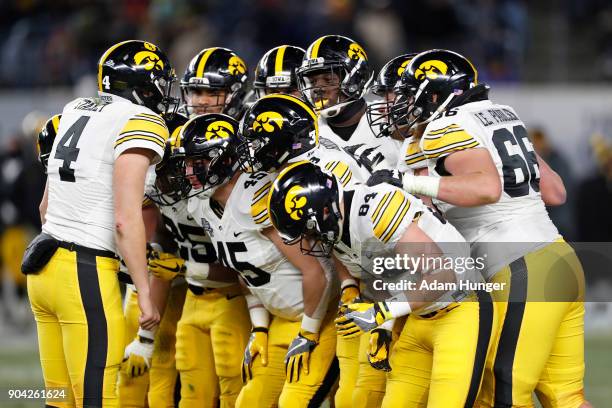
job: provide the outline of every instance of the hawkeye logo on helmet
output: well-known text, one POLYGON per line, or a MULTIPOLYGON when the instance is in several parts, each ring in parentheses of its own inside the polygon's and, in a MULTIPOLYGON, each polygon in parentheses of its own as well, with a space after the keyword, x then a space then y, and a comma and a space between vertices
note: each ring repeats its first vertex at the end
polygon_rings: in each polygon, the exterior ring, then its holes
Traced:
POLYGON ((412 59, 408 59, 403 62, 402 63, 398 69, 397 71, 397 75, 401 77, 401 76, 407 67, 411 60, 412 59))
POLYGON ((205 137, 207 141, 218 139, 226 139, 230 137, 230 136, 234 134, 234 128, 232 124, 226 121, 219 120, 212 123, 208 126, 205 133, 205 137))
POLYGON ((364 50, 360 45, 356 43, 352 43, 349 48, 348 53, 349 58, 356 60, 362 59, 367 61, 367 56, 364 50))
POLYGON ((144 65, 145 70, 163 70, 165 64, 161 60, 158 55, 153 52, 149 51, 138 51, 134 56, 134 60, 137 65, 144 65))
POLYGON ((231 75, 242 75, 246 73, 246 66, 243 60, 237 56, 236 57, 235 55, 230 57, 228 64, 228 69, 231 75))
POLYGON ((303 215, 303 211, 302 209, 307 203, 307 198, 303 196, 298 196, 304 193, 305 189, 299 185, 295 185, 289 189, 285 198, 284 207, 285 205, 285 211, 289 214, 290 218, 297 221, 301 219, 303 215))
POLYGON ((415 71, 415 78, 420 81, 424 80, 426 78, 434 80, 438 78, 439 75, 446 75, 448 68, 447 64, 439 60, 430 60, 422 63, 415 71))
POLYGON ((266 132, 271 133, 282 129, 284 118, 280 113, 272 111, 267 111, 258 115, 255 120, 252 127, 253 131, 258 132, 266 132))

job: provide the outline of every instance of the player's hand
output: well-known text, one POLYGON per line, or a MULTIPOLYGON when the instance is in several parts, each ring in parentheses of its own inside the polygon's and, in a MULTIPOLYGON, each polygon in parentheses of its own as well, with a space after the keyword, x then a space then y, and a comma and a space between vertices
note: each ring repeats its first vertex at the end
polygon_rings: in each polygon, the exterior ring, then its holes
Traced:
POLYGON ((367 186, 375 186, 383 183, 387 183, 397 187, 402 188, 403 187, 402 180, 402 175, 399 171, 395 170, 385 169, 381 169, 373 172, 366 182, 367 186))
POLYGON ((260 354, 262 366, 267 366, 267 357, 268 328, 262 327, 255 327, 252 331, 243 356, 242 373, 242 379, 245 384, 248 381, 252 378, 252 365, 254 358, 260 354))
POLYGON ((125 348, 124 357, 121 370, 130 378, 138 377, 144 374, 149 370, 154 347, 153 338, 146 337, 139 331, 139 335, 125 348))
POLYGON ((376 328, 370 332, 368 355, 368 360, 371 366, 375 369, 388 372, 392 370, 389 361, 391 341, 392 341, 392 332, 382 328, 376 328))
POLYGON ((339 311, 340 316, 335 319, 336 327, 338 334, 346 338, 353 338, 370 331, 379 326, 386 321, 393 318, 385 302, 378 302, 376 303, 356 303, 345 305, 339 311))
POLYGON ((154 305, 149 296, 139 293, 138 296, 138 302, 141 313, 139 317, 139 323, 140 327, 146 330, 154 330, 160 322, 160 314, 156 306, 154 305))
POLYGON ((309 332, 301 329, 297 337, 290 343, 285 359, 284 358, 287 380, 289 383, 299 381, 301 372, 302 370, 307 376, 309 372, 309 361, 311 353, 318 343, 318 334, 309 332))
POLYGON ((181 258, 173 254, 165 252, 159 252, 151 249, 148 253, 148 271, 152 274, 163 280, 170 281, 180 275, 184 275, 186 269, 184 260, 181 258))

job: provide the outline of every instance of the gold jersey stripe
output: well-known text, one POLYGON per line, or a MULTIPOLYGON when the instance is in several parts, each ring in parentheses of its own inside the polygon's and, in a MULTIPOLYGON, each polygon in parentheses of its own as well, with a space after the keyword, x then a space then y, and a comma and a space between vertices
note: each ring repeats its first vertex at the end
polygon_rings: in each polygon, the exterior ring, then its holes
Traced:
POLYGON ((165 144, 166 141, 160 136, 154 133, 140 130, 134 130, 136 131, 124 132, 119 135, 119 139, 130 136, 145 136, 149 137, 154 138, 160 141, 160 143, 165 144))
POLYGON ((450 153, 451 152, 463 150, 480 146, 479 142, 477 141, 473 141, 475 142, 466 145, 458 146, 448 149, 444 151, 433 154, 427 154, 425 155, 427 159, 431 159, 439 157, 444 154, 450 153))
POLYGON ((155 143, 161 147, 163 150, 165 147, 165 143, 160 142, 159 140, 153 137, 141 135, 135 135, 133 136, 128 136, 118 139, 115 143, 114 147, 117 148, 120 144, 133 140, 141 140, 150 141, 155 143))
POLYGON ((407 157, 405 158, 405 162, 407 165, 411 165, 417 163, 426 159, 426 157, 422 154, 418 154, 420 155, 415 156, 412 158, 407 157))
POLYGON ((277 52, 275 60, 275 75, 277 76, 281 74, 283 69, 283 61, 285 52, 287 48, 287 46, 285 45, 280 47, 277 51, 277 52))
POLYGON ((449 130, 459 128, 459 125, 455 124, 451 124, 443 128, 438 129, 427 132, 426 136, 432 135, 436 135, 444 133, 449 130))
POLYGON ((341 184, 345 187, 348 183, 352 177, 352 173, 349 168, 349 167, 346 163, 339 161, 333 161, 326 164, 326 169, 328 170, 340 180, 341 184))
POLYGON ((270 187, 272 183, 273 182, 269 181, 266 183, 254 193, 253 198, 254 196, 254 201, 258 201, 261 197, 259 197, 261 193, 266 194, 267 194, 270 187))
POLYGON ((432 140, 428 139, 423 139, 423 153, 434 153, 439 150, 444 150, 449 147, 455 144, 474 140, 473 136, 462 130, 460 131, 455 131, 445 134, 444 137, 432 140))
POLYGON ((381 200, 375 210, 372 216, 371 217, 372 222, 376 222, 377 217, 382 208, 387 200, 391 194, 392 193, 386 193, 381 200))
POLYGON ((152 134, 160 138, 160 139, 164 144, 169 137, 169 132, 167 127, 155 121, 150 120, 141 118, 133 117, 126 123, 120 132, 120 136, 127 133, 132 132, 141 132, 147 134, 152 134))
POLYGON ((153 115, 143 113, 135 115, 135 117, 139 119, 144 119, 148 120, 153 121, 167 127, 167 126, 164 120, 160 117, 156 115, 153 115))
POLYGON ((196 77, 201 78, 202 78, 204 74, 204 70, 206 63, 208 59, 214 50, 215 51, 218 47, 215 47, 207 49, 201 57, 196 70, 196 77))
POLYGON ((382 238, 383 243, 387 243, 393 235, 401 223, 409 209, 411 204, 407 198, 404 198, 404 202, 402 208, 398 212, 391 228, 382 238))
POLYGON ((379 217, 377 221, 374 221, 373 230, 374 235, 381 240, 385 233, 390 227, 394 221, 395 217, 402 207, 405 199, 403 195, 399 191, 395 191, 390 197, 385 207, 381 212, 379 217))
POLYGON ((258 224, 263 223, 268 217, 268 199, 269 191, 271 188, 271 182, 267 182, 264 186, 259 189, 254 195, 253 201, 251 207, 251 215, 255 223, 258 224))

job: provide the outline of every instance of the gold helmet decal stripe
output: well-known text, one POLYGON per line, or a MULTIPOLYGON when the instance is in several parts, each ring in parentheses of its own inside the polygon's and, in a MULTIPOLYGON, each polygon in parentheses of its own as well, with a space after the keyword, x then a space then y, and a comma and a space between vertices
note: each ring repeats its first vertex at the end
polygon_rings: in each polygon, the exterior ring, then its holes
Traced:
POLYGON ((468 58, 465 58, 466 60, 469 64, 473 70, 474 72, 474 84, 477 85, 478 83, 478 73, 475 67, 472 63, 468 58))
POLYGON ((201 57, 196 70, 196 77, 200 78, 203 77, 204 73, 204 69, 207 61, 210 56, 218 47, 213 47, 206 50, 201 57))
POLYGON ((127 43, 134 41, 135 40, 128 40, 116 44, 111 47, 103 54, 98 63, 98 89, 99 91, 103 91, 102 85, 102 69, 104 64, 105 64, 108 57, 112 52, 120 46, 127 43))
POLYGON ((284 55, 287 48, 287 46, 285 45, 280 47, 277 51, 275 61, 275 75, 277 76, 281 74, 283 69, 283 65, 284 55))
POLYGON ((326 36, 328 35, 324 36, 315 41, 316 42, 312 44, 311 54, 309 57, 309 59, 314 59, 318 57, 319 48, 323 40, 329 36, 326 36))
POLYGON ((58 114, 59 115, 54 115, 51 119, 51 121, 54 131, 57 133, 59 127, 60 115, 58 114))
POLYGON ((318 118, 315 112, 308 105, 298 98, 294 96, 285 94, 273 94, 267 95, 260 99, 273 98, 280 98, 289 100, 296 103, 304 109, 312 118, 314 122, 315 128, 315 143, 318 147, 319 141, 319 137, 318 118))

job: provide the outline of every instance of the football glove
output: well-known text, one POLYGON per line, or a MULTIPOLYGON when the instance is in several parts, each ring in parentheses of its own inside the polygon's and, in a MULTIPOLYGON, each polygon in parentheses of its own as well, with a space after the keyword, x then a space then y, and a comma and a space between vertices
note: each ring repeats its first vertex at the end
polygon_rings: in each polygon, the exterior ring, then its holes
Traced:
POLYGON ((368 332, 379 326, 386 321, 393 318, 389 310, 388 305, 384 302, 378 302, 376 303, 355 303, 341 306, 339 313, 341 315, 335 319, 336 327, 338 334, 346 338, 351 338, 359 336, 363 333, 368 332))
POLYGON ((255 357, 259 354, 261 357, 262 366, 267 366, 267 353, 268 329, 264 327, 256 327, 252 329, 248 344, 244 352, 242 367, 242 379, 244 384, 252 378, 252 364, 255 357))
POLYGON ((153 339, 144 336, 140 333, 125 349, 122 367, 123 372, 130 378, 138 377, 146 373, 150 367, 154 347, 154 343, 153 339))
POLYGON ((186 267, 185 267, 183 258, 178 257, 173 254, 164 252, 152 251, 148 252, 148 268, 149 272, 161 279, 168 281, 175 279, 178 275, 184 275, 186 267))
POLYGON ((392 337, 392 332, 382 328, 376 328, 370 332, 368 355, 368 360, 371 366, 375 369, 387 372, 392 370, 389 362, 390 348, 392 337))
POLYGON ((290 383, 299 381, 302 369, 307 376, 309 372, 309 361, 311 353, 318 343, 318 334, 309 332, 301 329, 297 337, 290 344, 284 360, 287 380, 290 383))
POLYGON ((343 288, 341 292, 340 306, 353 303, 359 300, 360 292, 357 286, 351 284, 343 288))
POLYGON ((375 186, 380 184, 387 183, 392 185, 396 187, 403 188, 402 175, 399 171, 395 170, 385 169, 381 169, 373 172, 366 182, 367 186, 375 186))

